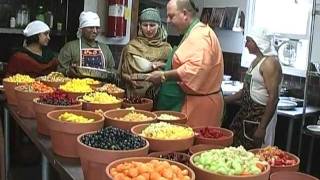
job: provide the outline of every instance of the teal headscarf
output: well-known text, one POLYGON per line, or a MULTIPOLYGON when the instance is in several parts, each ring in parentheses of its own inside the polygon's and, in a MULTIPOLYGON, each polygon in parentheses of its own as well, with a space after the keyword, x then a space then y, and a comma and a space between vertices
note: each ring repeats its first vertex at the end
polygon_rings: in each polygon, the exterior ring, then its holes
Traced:
POLYGON ((158 23, 159 25, 161 24, 161 20, 160 13, 158 9, 150 8, 146 8, 148 9, 144 9, 141 13, 140 18, 140 22, 150 21, 158 23))

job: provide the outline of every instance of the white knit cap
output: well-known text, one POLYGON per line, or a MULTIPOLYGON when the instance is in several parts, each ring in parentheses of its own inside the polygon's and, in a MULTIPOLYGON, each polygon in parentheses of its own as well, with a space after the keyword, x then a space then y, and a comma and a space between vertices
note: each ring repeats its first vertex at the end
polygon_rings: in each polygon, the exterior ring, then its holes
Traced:
POLYGON ((269 34, 267 30, 263 28, 255 28, 247 34, 247 36, 252 38, 255 42, 262 54, 266 56, 270 56, 277 55, 277 53, 274 47, 271 42, 272 38, 271 34, 269 34))
POLYGON ((51 29, 48 26, 48 25, 41 21, 37 20, 34 21, 30 22, 23 31, 24 36, 29 37, 33 35, 48 31, 51 29))
POLYGON ((97 13, 92 12, 90 11, 84 12, 86 11, 84 11, 80 14, 79 19, 79 28, 90 27, 100 27, 100 19, 97 13))

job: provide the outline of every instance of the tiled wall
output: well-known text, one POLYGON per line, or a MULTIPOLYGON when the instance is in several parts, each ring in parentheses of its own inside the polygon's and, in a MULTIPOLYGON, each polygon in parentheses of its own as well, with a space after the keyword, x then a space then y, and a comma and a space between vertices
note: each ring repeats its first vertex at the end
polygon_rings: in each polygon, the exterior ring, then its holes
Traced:
MULTIPOLYGON (((246 68, 241 67, 241 54, 225 53, 223 53, 224 57, 225 73, 232 76, 232 80, 239 80, 241 81, 243 79, 246 68)), ((285 75, 284 74, 283 83, 283 87, 287 88, 290 92, 290 96, 298 97, 299 98, 303 98, 303 93, 305 81, 305 78, 295 76, 285 75)), ((308 94, 308 100, 309 104, 317 106, 320 106, 320 92, 319 94, 320 86, 320 81, 319 77, 313 77, 309 79, 308 94)))

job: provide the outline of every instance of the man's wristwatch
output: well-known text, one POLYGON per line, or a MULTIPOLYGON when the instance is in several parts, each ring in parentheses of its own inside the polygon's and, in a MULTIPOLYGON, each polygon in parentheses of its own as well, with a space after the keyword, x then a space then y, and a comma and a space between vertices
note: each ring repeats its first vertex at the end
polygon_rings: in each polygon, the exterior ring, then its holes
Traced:
POLYGON ((165 72, 163 71, 161 71, 161 82, 162 82, 166 81, 165 72))

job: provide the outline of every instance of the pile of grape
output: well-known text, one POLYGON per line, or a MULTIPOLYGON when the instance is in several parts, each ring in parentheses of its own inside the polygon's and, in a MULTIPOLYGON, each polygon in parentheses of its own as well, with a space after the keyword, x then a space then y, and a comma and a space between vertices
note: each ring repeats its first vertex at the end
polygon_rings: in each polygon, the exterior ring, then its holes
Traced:
POLYGON ((57 90, 52 93, 45 95, 40 96, 38 102, 39 103, 52 105, 63 106, 68 106, 72 105, 79 104, 79 102, 72 98, 68 96, 69 95, 58 90, 57 90))

